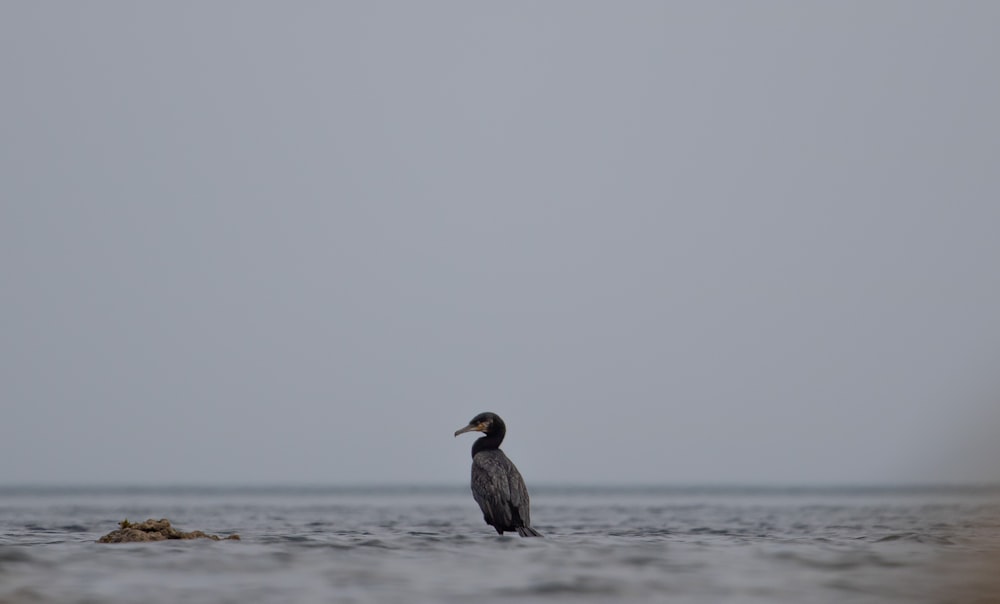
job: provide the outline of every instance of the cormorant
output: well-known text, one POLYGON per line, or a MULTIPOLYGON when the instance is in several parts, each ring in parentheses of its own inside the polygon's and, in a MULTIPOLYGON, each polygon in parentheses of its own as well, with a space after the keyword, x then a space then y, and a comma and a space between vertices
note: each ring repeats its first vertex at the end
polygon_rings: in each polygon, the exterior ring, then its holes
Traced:
POLYGON ((530 526, 529 496, 523 479, 516 467, 499 447, 505 436, 506 426, 502 419, 494 413, 487 412, 475 416, 468 425, 456 431, 454 436, 475 430, 486 434, 477 439, 472 448, 471 490, 483 513, 486 523, 493 526, 500 535, 507 531, 516 531, 521 537, 542 536, 530 526))

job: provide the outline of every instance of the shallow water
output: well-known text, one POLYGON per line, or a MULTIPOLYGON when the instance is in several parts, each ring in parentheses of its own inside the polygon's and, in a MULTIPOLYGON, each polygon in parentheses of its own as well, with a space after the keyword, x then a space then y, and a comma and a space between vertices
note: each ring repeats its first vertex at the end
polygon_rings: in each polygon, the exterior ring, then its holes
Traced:
POLYGON ((0 603, 55 602, 409 602, 658 602, 1000 602, 1000 492, 996 489, 823 490, 727 489, 541 489, 533 490, 532 517, 545 539, 498 536, 484 523, 466 488, 416 489, 147 489, 0 489, 0 603), (176 528, 242 536, 241 542, 178 541, 117 545, 94 543, 123 519, 138 520, 168 517, 176 528))

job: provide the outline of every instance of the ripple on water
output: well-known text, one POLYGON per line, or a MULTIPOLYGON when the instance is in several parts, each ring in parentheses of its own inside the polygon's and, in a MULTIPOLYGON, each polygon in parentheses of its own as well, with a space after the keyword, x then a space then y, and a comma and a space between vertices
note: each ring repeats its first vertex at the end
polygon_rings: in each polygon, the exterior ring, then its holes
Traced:
POLYGON ((20 547, 4 546, 0 548, 0 569, 1 571, 6 563, 21 563, 30 562, 34 559, 27 550, 20 547))
POLYGON ((519 597, 538 595, 553 595, 576 596, 580 595, 613 597, 625 594, 623 582, 609 579, 583 575, 579 575, 574 577, 565 579, 546 579, 533 582, 523 586, 499 587, 493 590, 496 595, 519 597))
POLYGON ((783 551, 773 554, 773 558, 779 560, 814 569, 833 571, 840 571, 874 567, 887 568, 894 568, 907 565, 899 560, 893 560, 868 551, 836 552, 824 555, 816 552, 805 554, 789 551, 783 551))
POLYGON ((914 532, 906 532, 902 533, 895 533, 886 535, 874 540, 875 543, 880 543, 896 541, 916 543, 940 545, 954 545, 953 541, 947 537, 926 534, 914 532))

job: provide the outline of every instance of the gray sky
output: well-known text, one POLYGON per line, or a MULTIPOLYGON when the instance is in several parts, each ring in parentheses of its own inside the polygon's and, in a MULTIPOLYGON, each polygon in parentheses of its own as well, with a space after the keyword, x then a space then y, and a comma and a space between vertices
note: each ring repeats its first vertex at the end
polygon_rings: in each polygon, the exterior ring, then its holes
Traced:
POLYGON ((992 2, 388 2, 7 2, 0 3, 0 406, 0 483, 250 483, 465 482, 472 439, 451 436, 478 411, 496 410, 510 426, 505 447, 530 483, 868 483, 1000 481, 1000 60, 1000 4, 992 2))

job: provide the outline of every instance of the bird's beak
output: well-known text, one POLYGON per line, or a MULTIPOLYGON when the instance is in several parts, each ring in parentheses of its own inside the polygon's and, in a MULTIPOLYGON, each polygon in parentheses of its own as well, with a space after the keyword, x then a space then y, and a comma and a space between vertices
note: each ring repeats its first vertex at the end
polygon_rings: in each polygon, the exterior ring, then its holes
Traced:
POLYGON ((473 431, 485 432, 486 428, 486 423, 480 423, 478 424, 470 424, 456 431, 454 434, 456 437, 461 434, 468 432, 473 431))

